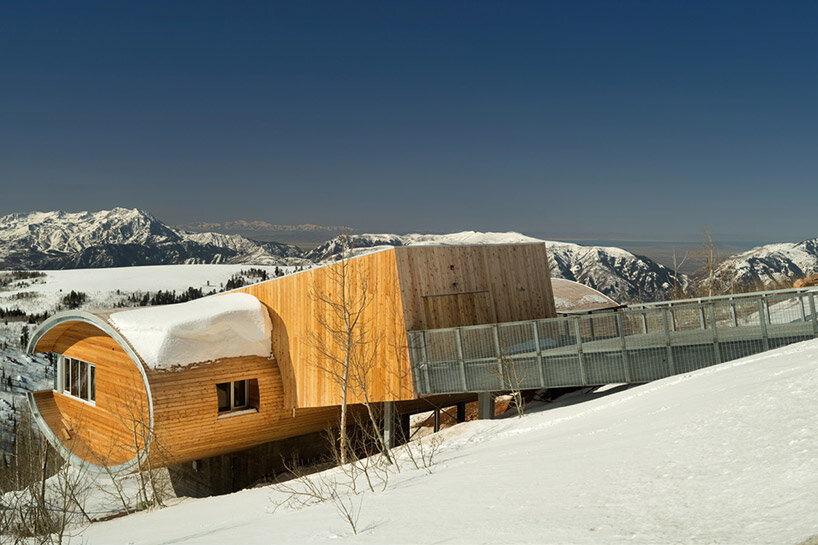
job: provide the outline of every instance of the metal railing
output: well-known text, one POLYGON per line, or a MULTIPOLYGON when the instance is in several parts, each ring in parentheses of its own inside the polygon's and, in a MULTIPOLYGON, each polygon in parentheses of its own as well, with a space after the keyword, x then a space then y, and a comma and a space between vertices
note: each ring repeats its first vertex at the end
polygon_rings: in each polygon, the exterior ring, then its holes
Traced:
POLYGON ((807 288, 637 305, 610 312, 547 319, 407 332, 415 392, 420 395, 451 393, 646 382, 728 361, 818 336, 816 302, 817 288, 807 288))

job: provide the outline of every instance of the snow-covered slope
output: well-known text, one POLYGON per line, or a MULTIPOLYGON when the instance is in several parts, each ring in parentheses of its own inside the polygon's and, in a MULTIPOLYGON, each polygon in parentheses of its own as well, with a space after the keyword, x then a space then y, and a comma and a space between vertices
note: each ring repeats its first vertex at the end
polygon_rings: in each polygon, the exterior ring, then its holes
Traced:
MULTIPOLYGON (((130 296, 147 292, 168 291, 182 292, 190 288, 201 290, 204 294, 221 291, 230 278, 250 268, 246 265, 206 264, 184 264, 90 269, 48 270, 42 277, 20 281, 0 289, 0 308, 11 309, 17 308, 30 314, 54 313, 61 304, 62 299, 71 291, 82 292, 88 296, 82 308, 91 310, 135 305, 127 300, 130 296)), ((275 266, 253 266, 265 271, 272 277, 275 266)), ((290 267, 282 267, 281 271, 290 272, 294 269, 290 267)), ((248 283, 258 279, 247 278, 248 283)))
POLYGON ((288 264, 302 252, 297 247, 275 243, 259 243, 240 236, 214 233, 191 233, 171 228, 147 213, 136 209, 115 208, 107 211, 70 213, 58 211, 8 215, 0 218, 0 268, 49 269, 184 263, 221 263, 288 264))
POLYGON ((744 288, 762 288, 767 285, 780 286, 784 284, 791 285, 796 279, 818 273, 818 238, 795 243, 779 243, 760 246, 728 258, 721 263, 716 270, 719 283, 729 288, 732 282, 744 288))
MULTIPOLYGON (((583 246, 571 243, 541 240, 518 233, 485 233, 466 231, 465 232, 440 235, 411 234, 407 235, 380 234, 351 235, 349 239, 355 255, 391 246, 481 244, 545 242, 552 265, 551 276, 579 282, 588 285, 620 302, 649 301, 665 299, 673 285, 673 274, 671 270, 645 257, 637 256, 625 250, 613 247, 583 246)), ((322 262, 338 258, 341 254, 343 246, 339 236, 305 255, 310 261, 322 262)), ((688 285, 688 277, 679 273, 679 288, 683 291, 688 285)))
POLYGON ((298 510, 274 507, 284 496, 274 487, 262 487, 220 497, 185 501, 176 506, 90 525, 80 538, 87 543, 177 544, 268 543, 409 543, 668 544, 758 544, 795 545, 818 533, 818 431, 814 425, 818 416, 818 341, 807 342, 644 385, 581 403, 546 406, 524 417, 466 423, 443 432, 444 442, 429 473, 414 469, 401 452, 402 472, 392 474, 384 490, 361 492, 350 500, 359 516, 357 537, 329 501, 298 510))

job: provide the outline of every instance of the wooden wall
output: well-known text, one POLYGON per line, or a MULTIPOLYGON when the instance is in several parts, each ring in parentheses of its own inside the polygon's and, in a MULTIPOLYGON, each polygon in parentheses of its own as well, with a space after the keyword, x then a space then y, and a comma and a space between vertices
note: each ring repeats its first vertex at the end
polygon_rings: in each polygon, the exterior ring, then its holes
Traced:
MULTIPOLYGON (((286 406, 305 408, 340 404, 341 392, 337 382, 325 370, 333 365, 324 352, 340 353, 344 351, 328 331, 340 328, 340 321, 325 300, 340 301, 339 285, 348 285, 352 307, 356 307, 355 294, 365 290, 370 299, 358 325, 367 333, 370 353, 358 359, 374 361, 369 375, 367 393, 371 402, 414 399, 405 333, 412 330, 553 317, 555 313, 545 244, 519 244, 512 245, 402 247, 378 252, 240 289, 255 296, 269 308, 273 324, 273 351, 283 374, 286 406), (338 279, 343 273, 347 281, 338 279)), ((363 401, 360 387, 350 390, 350 403, 363 401)))
POLYGON ((545 244, 517 244, 507 245, 404 247, 395 249, 406 326, 408 330, 416 330, 555 317, 555 311, 545 244))
POLYGON ((281 374, 275 360, 258 357, 225 358, 227 359, 177 370, 149 371, 148 376, 154 403, 155 441, 151 450, 152 461, 158 465, 167 465, 210 457, 251 447, 262 443, 323 430, 338 420, 338 407, 294 411, 284 406, 281 374), (256 378, 259 392, 257 412, 235 414, 218 412, 216 383, 256 378))
POLYGON ((94 455, 86 461, 97 463, 96 457, 104 458, 113 465, 131 460, 142 447, 145 434, 133 435, 134 423, 149 422, 147 397, 139 370, 118 344, 105 333, 96 327, 84 322, 70 322, 54 326, 38 343, 34 351, 60 353, 70 357, 96 364, 96 403, 92 405, 70 396, 54 393, 51 403, 58 411, 62 420, 58 423, 53 415, 46 419, 56 434, 60 429, 66 438, 79 439, 77 455, 83 457, 90 451, 94 455))
MULTIPOLYGON (((268 307, 272 320, 274 354, 283 376, 286 407, 311 408, 341 404, 340 387, 324 370, 334 365, 324 352, 343 353, 342 348, 329 330, 343 328, 331 302, 341 301, 340 285, 347 285, 347 296, 353 302, 348 306, 358 308, 362 306, 357 294, 366 292, 368 300, 361 314, 357 330, 366 331, 367 343, 356 357, 372 362, 371 373, 367 376, 369 400, 373 402, 414 398, 409 366, 406 333, 399 293, 398 277, 393 250, 386 250, 239 289, 255 296, 268 307), (340 279, 341 274, 346 276, 346 281, 340 279)), ((349 391, 349 403, 363 402, 359 387, 349 391)))

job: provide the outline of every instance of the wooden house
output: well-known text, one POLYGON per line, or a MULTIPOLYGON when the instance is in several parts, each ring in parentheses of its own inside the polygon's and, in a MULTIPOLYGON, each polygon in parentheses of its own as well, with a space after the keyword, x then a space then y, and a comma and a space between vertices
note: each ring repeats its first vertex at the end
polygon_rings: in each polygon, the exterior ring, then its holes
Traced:
POLYGON ((415 393, 407 346, 407 331, 554 317, 555 310, 544 244, 398 247, 358 256, 230 292, 176 305, 98 312, 68 311, 48 319, 33 333, 28 350, 57 354, 55 389, 30 393, 29 400, 35 420, 51 442, 67 459, 96 468, 131 469, 146 465, 170 465, 246 449, 260 444, 322 430, 337 418, 344 388, 337 371, 339 362, 351 362, 359 375, 346 387, 349 404, 393 402, 400 413, 429 407, 415 393))

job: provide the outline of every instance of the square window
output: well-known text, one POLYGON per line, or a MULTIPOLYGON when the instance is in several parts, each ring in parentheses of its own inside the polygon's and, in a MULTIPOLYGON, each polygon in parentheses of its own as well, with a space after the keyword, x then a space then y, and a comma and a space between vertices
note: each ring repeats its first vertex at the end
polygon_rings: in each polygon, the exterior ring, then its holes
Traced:
POLYGON ((220 413, 227 413, 231 411, 242 411, 246 409, 258 409, 259 404, 258 383, 258 379, 246 379, 236 381, 220 383, 216 384, 218 411, 220 413))
POLYGON ((60 357, 57 361, 57 370, 55 376, 55 391, 67 395, 72 396, 85 401, 95 403, 96 399, 96 365, 84 361, 66 357, 60 357))

